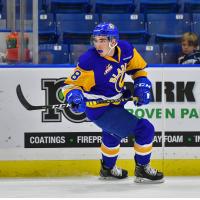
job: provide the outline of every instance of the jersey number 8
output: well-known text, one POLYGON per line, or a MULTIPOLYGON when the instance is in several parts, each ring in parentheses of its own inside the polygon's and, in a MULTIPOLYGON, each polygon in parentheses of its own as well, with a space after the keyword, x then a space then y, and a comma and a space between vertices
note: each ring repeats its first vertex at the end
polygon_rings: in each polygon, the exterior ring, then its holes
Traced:
POLYGON ((73 75, 71 77, 72 80, 77 80, 78 78, 81 74, 81 72, 79 71, 75 71, 73 75))

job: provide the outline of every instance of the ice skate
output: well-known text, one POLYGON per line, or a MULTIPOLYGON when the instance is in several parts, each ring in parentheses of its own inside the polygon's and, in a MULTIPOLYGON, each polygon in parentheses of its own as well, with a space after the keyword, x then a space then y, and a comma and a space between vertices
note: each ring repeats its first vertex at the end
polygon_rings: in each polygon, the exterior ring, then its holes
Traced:
POLYGON ((149 164, 145 165, 142 165, 136 164, 135 171, 135 180, 133 180, 137 183, 163 183, 164 181, 164 177, 162 172, 160 172, 156 169, 151 168, 149 164))
POLYGON ((101 164, 100 177, 104 178, 105 179, 115 178, 118 179, 123 179, 128 177, 128 171, 123 169, 118 168, 116 165, 111 169, 106 167, 101 159, 101 164))

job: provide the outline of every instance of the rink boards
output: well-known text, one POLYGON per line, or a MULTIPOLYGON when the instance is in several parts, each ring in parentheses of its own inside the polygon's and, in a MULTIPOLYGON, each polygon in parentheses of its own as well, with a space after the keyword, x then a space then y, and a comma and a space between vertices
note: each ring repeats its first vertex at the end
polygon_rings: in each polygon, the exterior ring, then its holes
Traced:
MULTIPOLYGON (((59 93, 61 84, 65 77, 69 75, 73 70, 72 68, 65 68, 59 65, 56 69, 55 66, 42 66, 24 68, 24 66, 17 68, 10 66, 2 66, 0 76, 0 102, 1 133, 0 148, 0 176, 5 177, 18 176, 58 176, 81 175, 87 174, 98 175, 99 169, 101 134, 101 130, 92 123, 88 121, 84 114, 78 115, 72 112, 68 109, 64 109, 62 112, 50 110, 28 111, 21 105, 16 95, 16 88, 17 84, 21 85, 24 95, 31 104, 38 105, 59 103, 63 100, 59 93)), ((200 118, 200 68, 193 66, 174 68, 172 66, 148 68, 150 80, 152 80, 153 88, 152 93, 153 97, 153 101, 150 105, 137 108, 133 106, 132 102, 126 103, 126 109, 139 117, 144 117, 150 120, 154 124, 156 132, 154 140, 154 147, 152 157, 152 164, 165 172, 166 175, 200 175, 200 130, 199 126, 200 118)), ((126 138, 122 141, 119 159, 119 165, 128 169, 131 175, 133 175, 133 138, 126 138)), ((130 78, 126 76, 126 87, 132 90, 132 82, 130 78)))

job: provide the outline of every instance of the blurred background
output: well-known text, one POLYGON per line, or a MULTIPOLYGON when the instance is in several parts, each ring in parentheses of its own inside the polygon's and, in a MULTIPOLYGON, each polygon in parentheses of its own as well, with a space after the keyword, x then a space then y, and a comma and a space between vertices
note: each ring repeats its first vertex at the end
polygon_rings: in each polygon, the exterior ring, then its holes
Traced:
POLYGON ((19 63, 52 64, 76 64, 78 57, 86 50, 90 47, 90 38, 93 28, 100 22, 112 22, 118 27, 120 34, 120 39, 125 39, 132 43, 147 61, 149 64, 176 64, 181 52, 181 46, 180 39, 183 33, 188 32, 195 32, 199 37, 200 31, 200 0, 114 0, 112 1, 102 0, 11 0, 0 0, 0 63, 19 63))

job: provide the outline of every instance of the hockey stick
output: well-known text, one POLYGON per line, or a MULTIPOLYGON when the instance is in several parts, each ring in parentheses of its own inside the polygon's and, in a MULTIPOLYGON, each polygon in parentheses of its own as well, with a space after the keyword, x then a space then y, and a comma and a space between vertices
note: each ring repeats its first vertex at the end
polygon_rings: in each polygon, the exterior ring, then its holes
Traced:
MULTIPOLYGON (((16 90, 17 95, 19 100, 24 107, 28 110, 32 110, 49 109, 62 109, 66 107, 69 107, 70 105, 66 103, 60 104, 48 105, 44 105, 38 106, 32 105, 27 101, 22 92, 21 87, 20 85, 17 85, 16 90)), ((110 103, 114 103, 123 102, 132 101, 137 102, 139 98, 135 97, 132 96, 128 98, 112 99, 106 100, 88 101, 86 102, 86 106, 90 106, 99 104, 110 103)))

